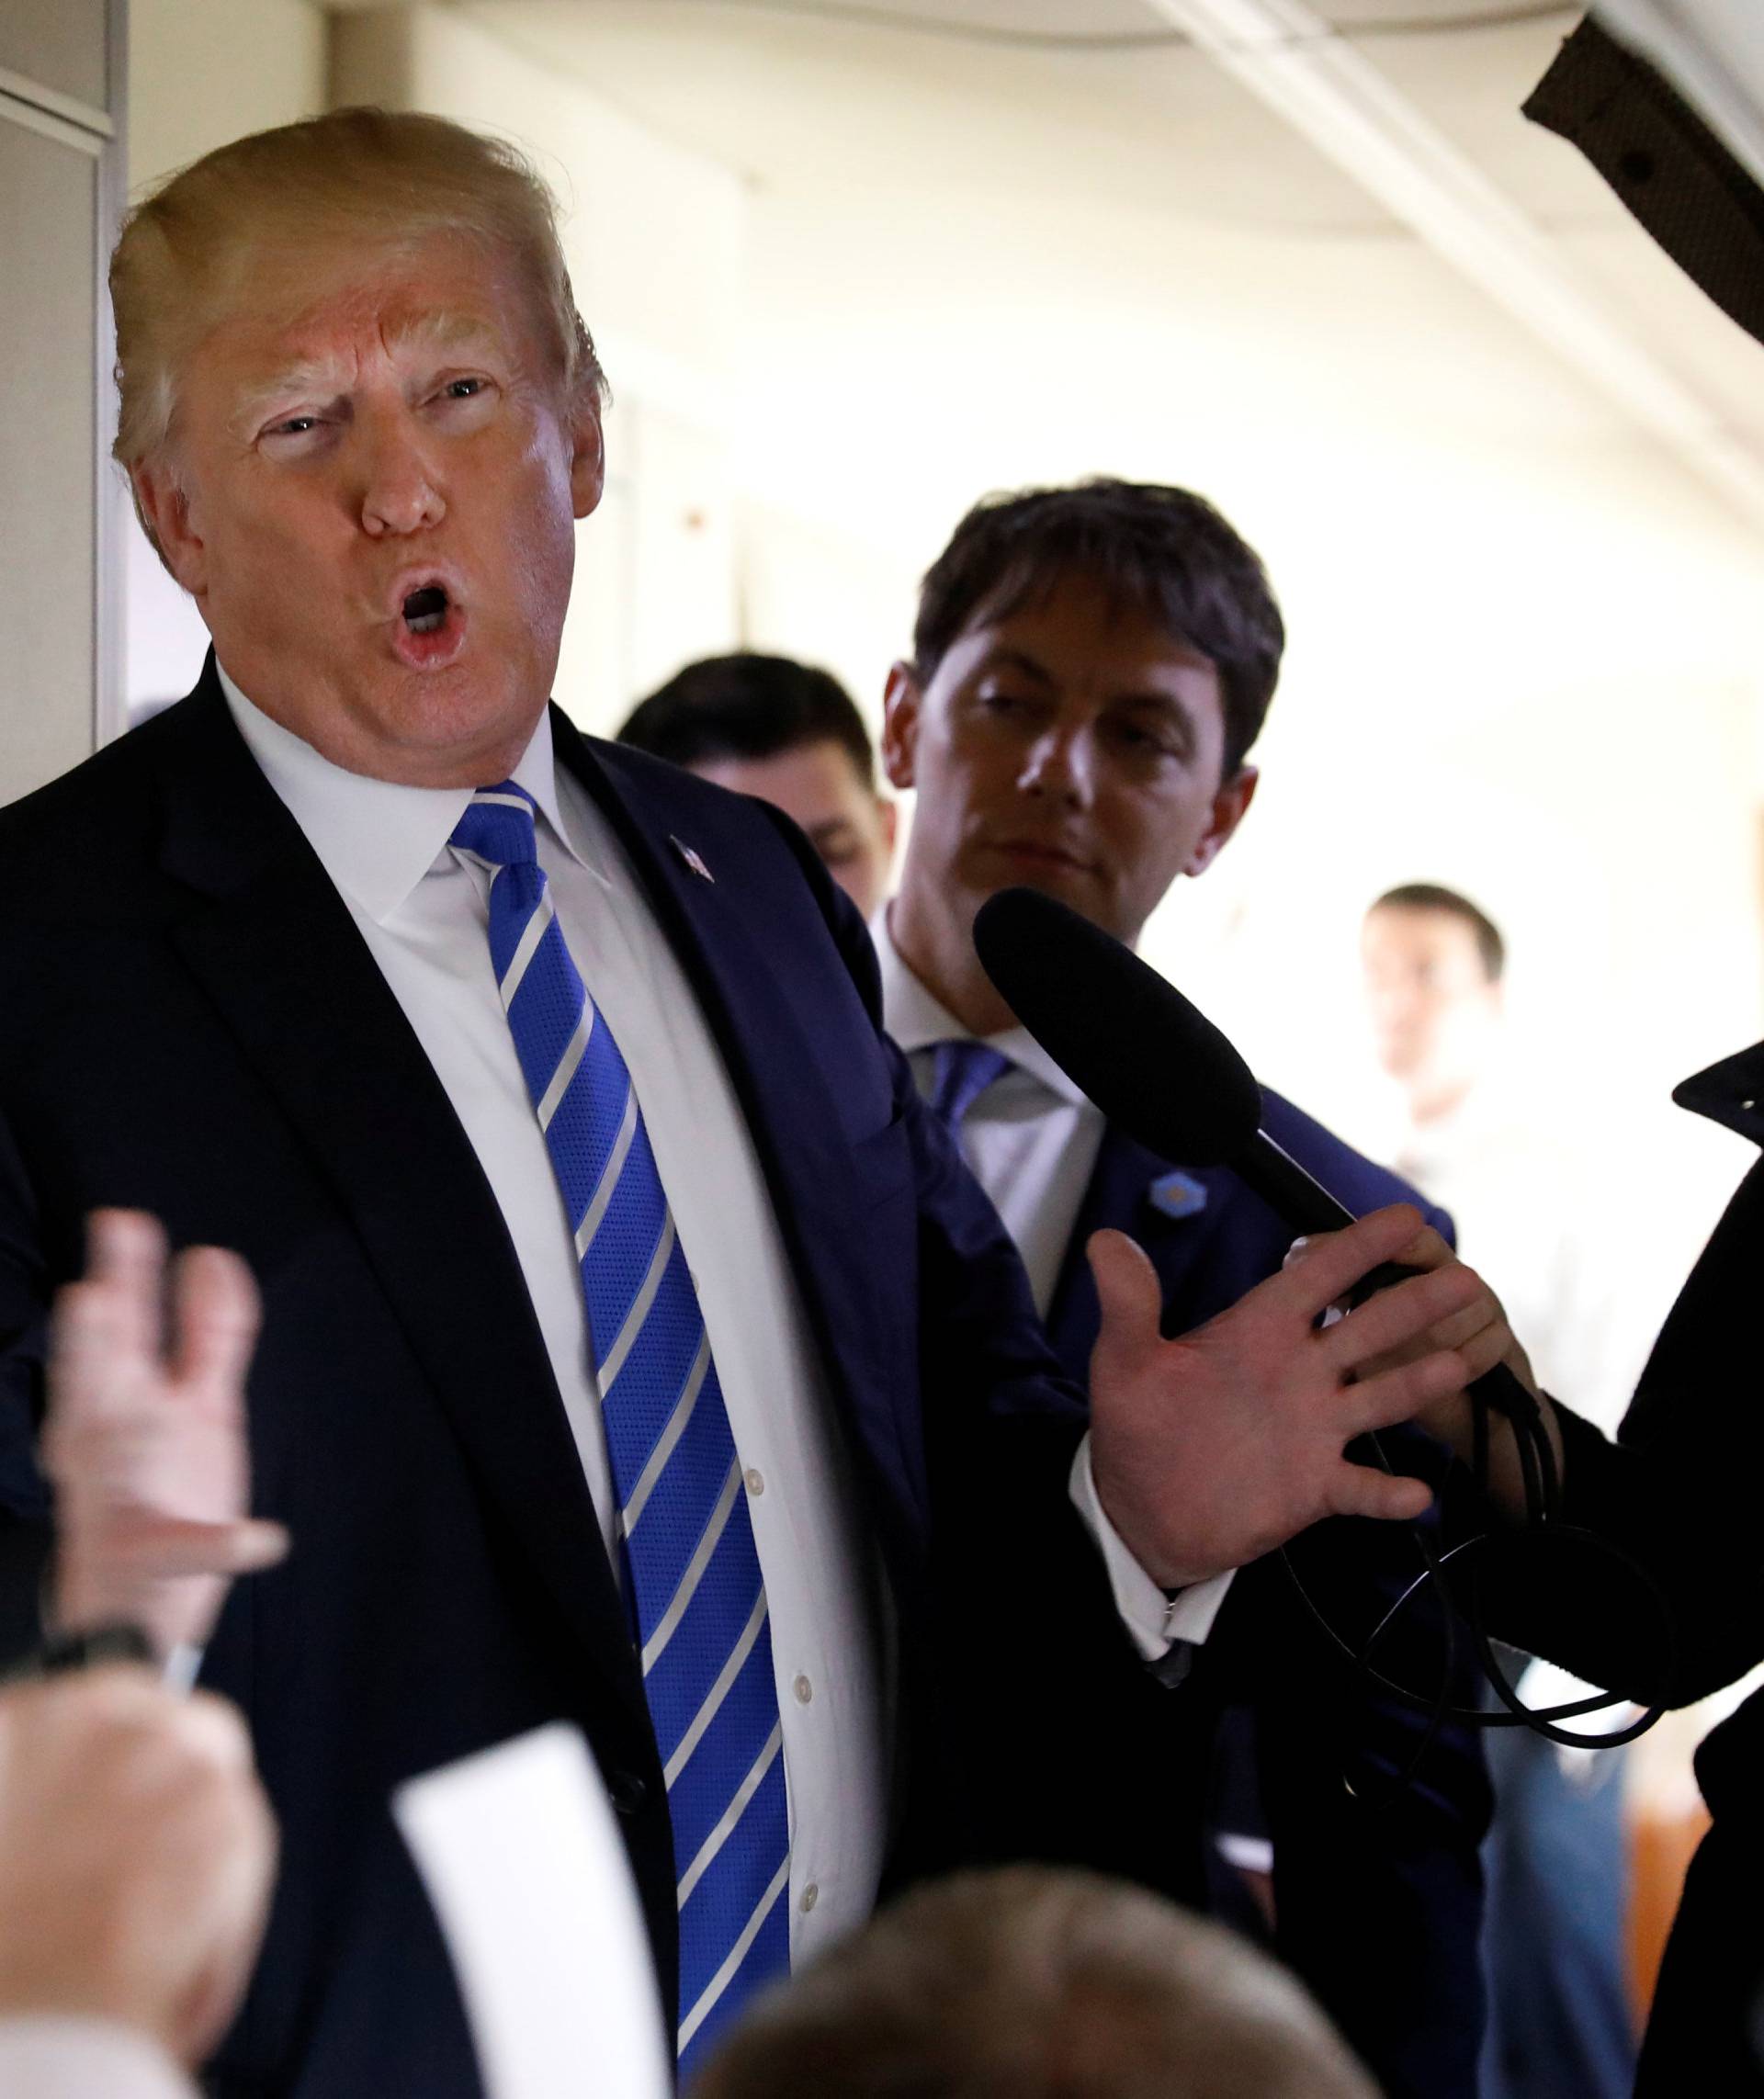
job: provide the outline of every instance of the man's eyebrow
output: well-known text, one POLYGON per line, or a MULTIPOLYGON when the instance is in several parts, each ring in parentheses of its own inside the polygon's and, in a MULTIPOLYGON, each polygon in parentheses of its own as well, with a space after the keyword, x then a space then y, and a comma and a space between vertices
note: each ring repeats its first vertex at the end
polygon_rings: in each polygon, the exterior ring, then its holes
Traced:
POLYGON ((240 395, 230 423, 236 429, 249 431, 271 407, 295 397, 332 396, 342 390, 345 383, 341 362, 334 358, 299 359, 278 368, 266 378, 250 386, 240 395))
POLYGON ((1175 717, 1191 741, 1198 736, 1198 723, 1193 709, 1182 695, 1159 687, 1131 687, 1112 694, 1107 703, 1109 708, 1122 712, 1151 710, 1166 717, 1175 717))
MULTIPOLYGON (((353 359, 322 356, 293 359, 243 392, 230 423, 241 434, 251 434, 266 412, 289 399, 317 397, 330 400, 346 389, 353 359)), ((481 316, 437 310, 416 315, 388 331, 388 342, 395 347, 458 351, 494 349, 503 340, 495 325, 481 316)))
POLYGON ((1110 694, 1109 705, 1124 708, 1143 707, 1178 713, 1185 718, 1192 718, 1192 710, 1186 699, 1181 694, 1158 686, 1132 686, 1122 688, 1110 694))
POLYGON ((1013 669, 1044 685, 1051 686, 1057 683, 1051 671, 1030 653, 1019 648, 1002 644, 996 644, 988 649, 977 669, 977 674, 997 669, 1013 669))

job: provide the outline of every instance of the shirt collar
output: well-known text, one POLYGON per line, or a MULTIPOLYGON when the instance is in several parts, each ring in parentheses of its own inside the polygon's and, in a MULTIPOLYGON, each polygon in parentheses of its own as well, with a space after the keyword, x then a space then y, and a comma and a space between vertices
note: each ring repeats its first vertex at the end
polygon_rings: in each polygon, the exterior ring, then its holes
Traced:
MULTIPOLYGON (((876 913, 870 926, 877 954, 882 987, 884 1028, 908 1055, 944 1041, 975 1039, 912 971, 892 941, 886 903, 876 913)), ((1024 1028, 1019 1026, 982 1038, 1060 1099, 1075 1106, 1088 1106, 1086 1096, 1024 1028)))
MULTIPOLYGON (((217 662, 220 683, 235 724, 254 760, 303 832, 336 886, 374 921, 382 924, 404 903, 444 852, 474 790, 465 787, 428 789, 349 773, 257 708, 217 662)), ((548 710, 542 714, 512 778, 529 792, 558 841, 584 866, 590 864, 565 823, 559 796, 548 710)))

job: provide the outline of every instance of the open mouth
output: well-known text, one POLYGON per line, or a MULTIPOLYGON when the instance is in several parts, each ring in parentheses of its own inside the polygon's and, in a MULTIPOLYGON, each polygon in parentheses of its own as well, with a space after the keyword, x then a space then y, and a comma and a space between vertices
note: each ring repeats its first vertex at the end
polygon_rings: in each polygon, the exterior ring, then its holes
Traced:
POLYGON ((430 584, 413 591, 402 601, 401 615, 411 633, 422 635, 438 631, 445 622, 449 604, 448 592, 439 584, 430 584))
POLYGON ((465 644, 467 610, 452 581, 434 573, 424 579, 419 571, 416 580, 394 600, 398 610, 390 626, 393 654, 410 669, 426 672, 444 669, 457 660, 465 644))

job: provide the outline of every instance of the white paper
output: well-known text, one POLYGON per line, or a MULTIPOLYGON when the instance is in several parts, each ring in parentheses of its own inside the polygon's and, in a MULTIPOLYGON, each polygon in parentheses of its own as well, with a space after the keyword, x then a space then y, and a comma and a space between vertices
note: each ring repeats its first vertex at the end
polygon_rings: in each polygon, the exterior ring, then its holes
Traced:
POLYGON ((559 1722, 408 1782, 394 1795, 393 1812, 435 1905, 458 1975, 489 2099, 673 2099, 673 2066, 638 1895, 612 1809, 584 1740, 575 1729, 559 1722))

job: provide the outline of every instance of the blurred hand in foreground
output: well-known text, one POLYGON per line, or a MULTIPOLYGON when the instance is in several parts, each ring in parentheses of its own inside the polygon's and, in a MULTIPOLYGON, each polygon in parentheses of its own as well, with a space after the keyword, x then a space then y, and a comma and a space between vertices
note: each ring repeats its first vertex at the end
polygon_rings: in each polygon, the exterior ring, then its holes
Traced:
POLYGON ((43 1454, 56 1498, 57 1554, 53 1608, 59 1629, 78 1631, 122 1619, 141 1627, 162 1655, 208 1638, 232 1576, 273 1564, 288 1551, 281 1527, 251 1519, 244 1382, 259 1325, 258 1297, 248 1269, 237 1256, 215 1247, 192 1247, 167 1264, 165 1236, 156 1221, 141 1213, 104 1210, 90 1218, 88 1272, 59 1294, 52 1316, 43 1454))
POLYGON ((151 2037, 179 2060, 194 2066, 217 2043, 241 1996, 261 1935, 277 1852, 273 1821, 254 1775, 246 1732, 234 1709, 207 1695, 178 1698, 139 1666, 115 1665, 0 1688, 0 2013, 82 2015, 116 2021, 151 2037))

